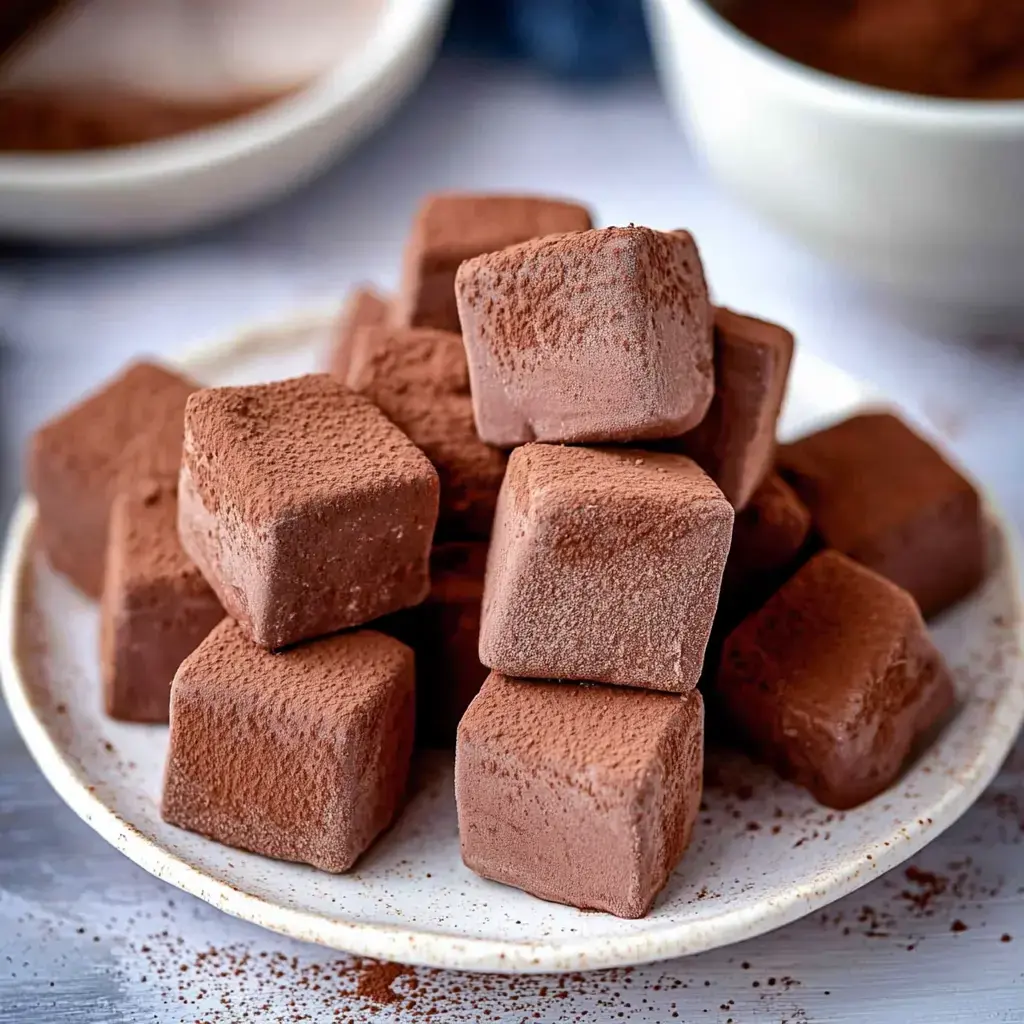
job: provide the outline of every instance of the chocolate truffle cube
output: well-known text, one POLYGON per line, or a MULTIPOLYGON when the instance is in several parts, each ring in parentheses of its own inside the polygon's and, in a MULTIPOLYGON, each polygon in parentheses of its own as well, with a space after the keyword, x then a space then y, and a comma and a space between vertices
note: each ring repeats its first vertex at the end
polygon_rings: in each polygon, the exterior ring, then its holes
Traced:
POLYGON ((677 440, 677 449, 695 459, 715 481, 737 510, 742 509, 770 469, 774 455, 776 430, 794 349, 793 334, 778 325, 720 308, 715 311, 714 328, 715 393, 706 417, 697 427, 677 440))
POLYGON ((148 488, 120 493, 113 501, 108 542, 107 562, 100 613, 100 660, 106 713, 117 719, 140 722, 167 722, 171 682, 179 666, 224 616, 222 607, 197 568, 183 552, 178 538, 176 490, 152 484, 148 488))
POLYGON ((492 673, 459 725, 456 756, 456 795, 462 856, 467 866, 485 877, 526 890, 544 899, 633 918, 645 916, 688 845, 701 798, 703 759, 703 706, 699 691, 683 696, 612 687, 520 680, 492 673))
POLYGON ((376 327, 385 325, 390 315, 390 301, 369 286, 361 286, 351 293, 345 303, 338 318, 328 362, 328 371, 342 382, 346 380, 358 332, 365 327, 376 327))
POLYGON ((273 649, 360 624, 422 601, 429 589, 428 558, 437 514, 438 479, 429 461, 373 404, 326 375, 311 375, 264 385, 207 389, 193 395, 187 406, 184 458, 179 487, 179 532, 185 552, 195 561, 227 610, 254 643, 273 649))
POLYGON ((810 791, 819 802, 838 809, 852 808, 876 796, 895 781, 917 738, 934 727, 951 709, 955 696, 949 672, 931 641, 917 605, 907 592, 870 570, 831 550, 815 556, 758 611, 746 619, 726 640, 715 689, 729 716, 752 746, 752 752, 810 791))
POLYGON ((406 326, 429 327, 455 332, 460 330, 454 287, 456 272, 464 260, 545 235, 587 230, 593 226, 589 212, 578 204, 541 197, 450 193, 430 196, 423 203, 416 217, 404 254, 402 280, 396 306, 395 322, 406 326))
POLYGON ((729 613, 735 624, 762 604, 784 583, 809 553, 811 538, 811 514, 793 491, 777 474, 772 473, 755 491, 746 507, 736 515, 731 546, 723 577, 719 615, 729 613))
MULTIPOLYGON (((773 472, 757 489, 744 509, 736 514, 730 550, 722 580, 721 595, 705 659, 702 678, 712 683, 718 671, 724 640, 739 623, 768 600, 815 551, 810 513, 788 485, 773 472)), ((712 690, 706 689, 708 729, 716 733, 722 717, 712 690)))
POLYGON ((778 468, 809 508, 822 541, 891 580, 913 594, 926 618, 937 614, 973 591, 985 574, 984 528, 978 494, 970 483, 931 446, 894 415, 880 412, 858 415, 779 449, 778 468))
POLYGON ((370 630, 341 634, 273 654, 251 644, 237 623, 225 619, 181 666, 172 685, 169 746, 161 811, 166 821, 230 845, 278 859, 302 862, 333 873, 347 871, 394 817, 406 785, 414 728, 414 669, 412 652, 400 642, 370 630))
POLYGON ((415 651, 417 672, 417 746, 430 748, 450 748, 454 746, 457 726, 470 703, 479 691, 489 671, 479 660, 478 648, 487 551, 485 542, 438 544, 431 554, 431 591, 424 603, 379 624, 380 629, 408 644, 415 651))
POLYGON ((28 457, 29 486, 38 507, 38 537, 51 565, 91 597, 99 598, 102 589, 110 508, 121 473, 139 479, 161 477, 176 471, 181 459, 184 408, 188 396, 198 385, 173 371, 149 362, 138 362, 66 412, 41 427, 31 439, 28 457), (131 444, 130 456, 126 461, 126 448, 131 444))
POLYGON ((459 268, 456 287, 469 364, 478 433, 486 442, 508 448, 531 440, 569 442, 633 441, 675 437, 695 427, 706 415, 713 393, 713 350, 708 295, 698 251, 690 234, 631 227, 597 230, 540 239, 468 261, 459 268))
POLYGON ((697 684, 716 607, 733 524, 733 510, 716 485, 693 461, 678 455, 622 449, 589 449, 535 444, 513 451, 501 493, 488 561, 479 653, 485 665, 511 676, 588 680, 683 692, 697 684))
POLYGON ((437 536, 444 539, 486 539, 491 533, 495 507, 507 460, 505 453, 482 442, 475 429, 464 346, 460 335, 431 329, 369 328, 360 331, 345 383, 374 402, 432 461, 440 478, 440 505, 437 536))

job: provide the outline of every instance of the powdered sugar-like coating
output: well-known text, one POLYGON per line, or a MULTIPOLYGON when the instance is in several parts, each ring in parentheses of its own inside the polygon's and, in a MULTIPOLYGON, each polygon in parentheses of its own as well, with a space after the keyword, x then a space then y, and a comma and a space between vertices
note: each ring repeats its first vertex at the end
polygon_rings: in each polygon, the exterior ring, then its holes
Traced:
POLYGON ((716 485, 692 460, 682 456, 625 449, 594 449, 534 444, 513 451, 499 501, 488 564, 480 645, 481 660, 490 667, 513 676, 591 680, 683 692, 696 685, 715 612, 733 524, 733 510, 716 485))
POLYGON ((184 549, 197 564, 227 610, 263 646, 276 648, 365 622, 421 601, 429 588, 428 559, 438 508, 438 478, 429 460, 373 404, 326 375, 313 375, 263 385, 207 389, 194 395, 187 406, 185 449, 179 492, 179 531, 184 549))
POLYGON ((426 454, 438 471, 441 487, 438 533, 443 540, 485 539, 490 535, 496 502, 507 460, 506 453, 483 442, 476 432, 470 395, 468 369, 462 339, 458 334, 425 328, 411 329, 369 327, 358 332, 345 383, 372 400, 426 454))
POLYGON ((273 654, 251 644, 237 623, 225 619, 181 666, 172 687, 170 740, 162 803, 163 819, 231 845, 280 859, 302 861, 332 872, 346 871, 392 818, 405 787, 414 725, 414 677, 412 652, 396 640, 370 630, 346 633, 273 654))
POLYGON ((184 376, 153 362, 135 362, 97 391, 39 429, 31 439, 28 456, 29 486, 39 506, 41 540, 53 565, 90 596, 99 597, 102 587, 109 509, 123 473, 130 480, 142 480, 175 472, 181 457, 184 410, 187 398, 199 386, 184 376))
POLYGON ((703 764, 703 705, 699 692, 681 696, 605 686, 512 679, 493 672, 460 723, 456 755, 456 795, 463 860, 479 873, 555 901, 605 910, 623 917, 643 917, 688 844, 700 801, 703 764))
POLYGON ((392 301, 370 286, 360 286, 349 295, 339 315, 328 359, 327 371, 345 383, 354 348, 357 334, 363 327, 382 326, 388 321, 391 311, 392 301))
POLYGON ((221 605, 199 571, 183 551, 178 537, 176 492, 167 485, 152 485, 140 491, 123 491, 114 500, 111 515, 106 568, 100 614, 100 663, 107 714, 130 721, 167 722, 171 681, 181 663, 225 615, 221 605))
POLYGON ((405 326, 430 327, 456 332, 460 329, 454 289, 456 271, 464 260, 546 235, 587 230, 593 226, 589 211, 580 204, 539 196, 457 193, 439 193, 425 198, 416 216, 404 251, 402 280, 394 312, 394 323, 405 326))
POLYGON ((544 238, 470 260, 459 268, 456 285, 461 323, 469 361, 475 412, 480 436, 489 443, 509 447, 532 440, 574 442, 630 441, 678 436, 698 424, 707 411, 714 391, 709 297, 699 256, 690 234, 632 227, 602 229, 544 238))

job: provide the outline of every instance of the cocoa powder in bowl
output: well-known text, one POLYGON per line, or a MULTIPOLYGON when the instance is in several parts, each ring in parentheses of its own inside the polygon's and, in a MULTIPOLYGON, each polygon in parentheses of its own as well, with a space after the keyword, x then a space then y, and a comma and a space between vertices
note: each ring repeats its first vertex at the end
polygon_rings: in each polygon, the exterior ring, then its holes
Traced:
POLYGON ((1024 99, 1024 6, 1016 0, 829 0, 784 0, 770 4, 759 0, 738 0, 720 5, 723 13, 742 31, 785 56, 816 69, 857 82, 903 92, 941 97, 986 100, 1024 99))

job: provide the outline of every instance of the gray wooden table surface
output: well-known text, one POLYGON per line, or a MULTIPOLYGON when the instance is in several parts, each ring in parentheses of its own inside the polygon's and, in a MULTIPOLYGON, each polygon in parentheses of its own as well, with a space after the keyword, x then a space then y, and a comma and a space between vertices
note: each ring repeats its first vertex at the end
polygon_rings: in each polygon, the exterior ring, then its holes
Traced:
MULTIPOLYGON (((512 72, 446 64, 395 122, 322 181, 269 211, 185 241, 120 251, 0 252, 1 413, 8 496, 24 438, 36 424, 135 353, 170 353, 243 324, 336 297, 358 279, 393 284, 405 225, 421 193, 441 186, 549 191, 589 199, 603 222, 692 227, 699 240, 718 299, 790 322, 807 348, 874 382, 932 423, 1010 512, 1019 529, 1024 523, 1024 342, 961 342, 899 324, 872 300, 758 225, 705 181, 650 81, 605 94, 576 94, 512 72)), ((1024 1021, 1024 746, 1011 758, 997 782, 963 820, 914 859, 910 878, 902 867, 819 915, 746 944, 671 963, 577 977, 513 979, 429 972, 389 973, 242 924, 146 875, 93 834, 53 795, 0 710, 0 1022, 91 1022, 289 1020, 390 1021, 478 1021, 845 1021, 922 1024, 950 1021, 1024 1021)))

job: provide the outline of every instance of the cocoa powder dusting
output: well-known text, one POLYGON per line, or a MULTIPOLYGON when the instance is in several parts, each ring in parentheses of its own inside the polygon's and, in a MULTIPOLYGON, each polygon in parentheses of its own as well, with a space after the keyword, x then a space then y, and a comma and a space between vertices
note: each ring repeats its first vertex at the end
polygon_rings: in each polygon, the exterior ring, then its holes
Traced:
POLYGON ((697 248, 687 232, 660 232, 629 226, 550 236, 464 262, 455 279, 460 318, 469 362, 477 426, 482 439, 503 448, 533 440, 564 442, 636 441, 679 436, 702 421, 713 394, 713 358, 707 288, 697 248))
POLYGON ((732 531, 733 511, 716 485, 689 458, 627 449, 591 449, 531 443, 513 452, 499 498, 489 557, 480 638, 481 659, 492 668, 517 677, 578 679, 684 692, 695 686, 701 669, 732 531), (631 610, 641 606, 645 614, 638 618, 631 610))
POLYGON ((475 428, 465 351, 460 334, 430 329, 401 329, 373 326, 356 331, 344 378, 345 385, 367 397, 424 452, 438 471, 441 488, 438 533, 448 539, 489 538, 497 499, 506 465, 507 454, 480 441, 475 428))
POLYGON ((413 974, 412 968, 392 962, 361 961, 358 966, 358 975, 355 994, 379 1005, 389 1005, 402 1001, 402 996, 394 991, 392 986, 398 979, 413 974))
POLYGON ((24 153, 67 153, 101 150, 150 142, 184 134, 251 114, 288 95, 290 91, 196 102, 122 93, 99 88, 77 94, 64 90, 26 89, 0 92, 0 151, 24 153))
POLYGON ((1024 8, 1014 0, 793 0, 768 4, 759 0, 741 0, 728 6, 728 16, 739 28, 767 46, 795 60, 834 75, 873 86, 924 95, 982 100, 1018 99, 1024 96, 1024 8))

